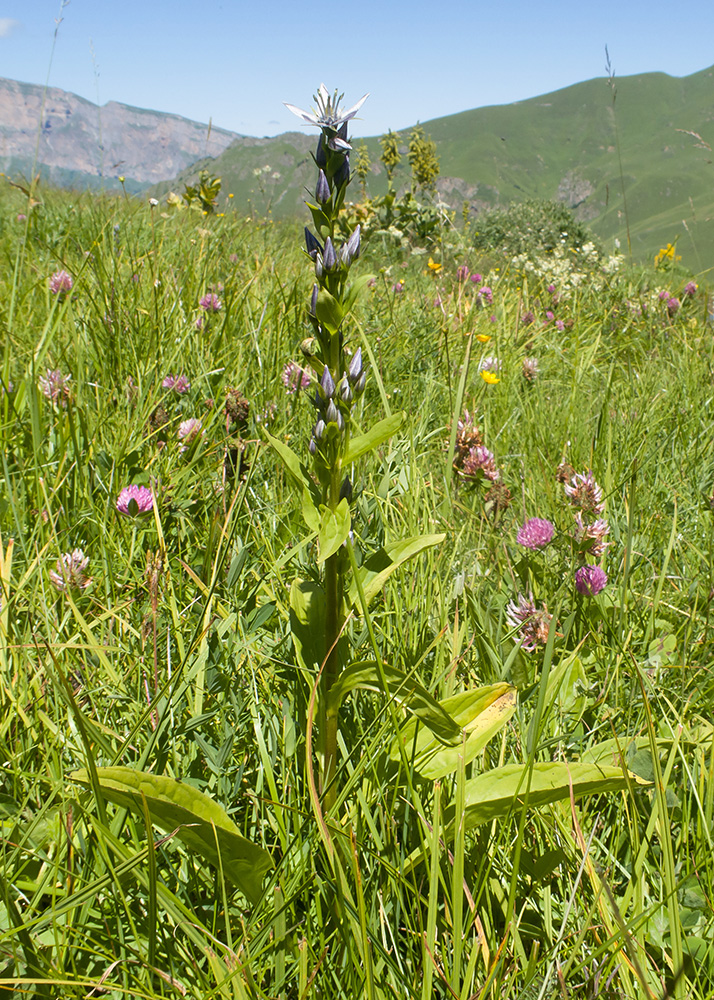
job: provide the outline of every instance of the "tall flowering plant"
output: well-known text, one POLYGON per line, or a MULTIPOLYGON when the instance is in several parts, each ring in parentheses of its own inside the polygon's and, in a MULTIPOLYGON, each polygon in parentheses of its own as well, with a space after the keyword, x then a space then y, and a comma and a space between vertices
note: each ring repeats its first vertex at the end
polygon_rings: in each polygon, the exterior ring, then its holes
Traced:
POLYGON ((371 275, 354 276, 353 269, 361 254, 361 236, 359 224, 346 239, 339 239, 339 218, 351 178, 348 122, 357 114, 367 95, 346 112, 340 108, 342 97, 320 85, 312 112, 285 105, 308 124, 317 127, 320 133, 313 158, 316 169, 314 200, 307 205, 312 217, 312 227, 305 227, 305 257, 314 277, 305 318, 312 332, 301 347, 314 376, 314 420, 303 458, 274 437, 267 435, 302 493, 302 512, 308 528, 316 534, 319 580, 295 580, 291 592, 291 623, 297 654, 303 668, 318 671, 317 693, 322 789, 327 808, 335 803, 338 715, 342 697, 361 686, 390 692, 396 683, 400 688, 400 702, 406 701, 404 685, 444 737, 458 738, 460 728, 425 691, 382 664, 382 657, 366 667, 349 663, 349 653, 340 642, 350 602, 365 611, 369 600, 380 590, 388 574, 407 558, 444 538, 436 535, 404 540, 379 554, 379 573, 367 563, 349 579, 355 565, 351 544, 354 469, 358 459, 382 445, 403 424, 404 413, 389 415, 364 431, 357 425, 356 410, 368 382, 361 347, 356 344, 350 328, 350 315, 361 289, 367 285, 371 275))

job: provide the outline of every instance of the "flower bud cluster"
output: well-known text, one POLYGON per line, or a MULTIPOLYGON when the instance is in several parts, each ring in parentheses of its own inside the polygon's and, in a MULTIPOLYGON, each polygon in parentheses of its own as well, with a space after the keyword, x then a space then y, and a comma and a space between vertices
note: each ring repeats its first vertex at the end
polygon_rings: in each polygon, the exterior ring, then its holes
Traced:
MULTIPOLYGON (((360 256, 361 228, 359 224, 350 236, 343 244, 337 252, 331 237, 327 236, 324 247, 309 229, 305 226, 306 252, 314 263, 316 279, 322 283, 327 275, 337 272, 347 272, 352 263, 360 256)), ((317 304, 318 285, 314 285, 310 306, 309 314, 314 317, 317 304)))
POLYGON ((314 456, 320 454, 329 466, 336 455, 331 452, 343 440, 345 428, 349 421, 354 404, 364 391, 366 383, 366 374, 363 369, 361 350, 359 348, 351 360, 348 369, 336 384, 328 365, 324 366, 322 376, 316 389, 313 401, 318 414, 309 445, 309 451, 314 456))

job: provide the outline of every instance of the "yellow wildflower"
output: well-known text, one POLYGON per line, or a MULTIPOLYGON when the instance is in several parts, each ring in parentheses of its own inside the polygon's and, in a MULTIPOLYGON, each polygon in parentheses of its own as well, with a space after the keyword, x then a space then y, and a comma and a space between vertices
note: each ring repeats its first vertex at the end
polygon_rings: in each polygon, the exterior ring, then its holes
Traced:
POLYGON ((486 334, 478 334, 477 336, 476 334, 476 339, 480 342, 485 344, 486 343, 491 340, 491 336, 486 334))
POLYGON ((488 384, 493 385, 499 383, 500 381, 499 377, 493 372, 484 370, 480 373, 483 380, 488 384))
POLYGON ((434 261, 431 256, 428 261, 428 268, 435 273, 437 273, 442 269, 442 264, 434 261))

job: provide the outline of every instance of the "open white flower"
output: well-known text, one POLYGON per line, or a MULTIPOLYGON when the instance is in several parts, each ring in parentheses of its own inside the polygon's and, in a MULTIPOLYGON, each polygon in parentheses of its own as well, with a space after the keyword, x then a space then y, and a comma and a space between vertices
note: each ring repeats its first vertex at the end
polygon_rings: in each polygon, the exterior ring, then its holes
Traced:
POLYGON ((340 102, 344 95, 335 91, 331 97, 323 83, 314 97, 315 105, 312 112, 308 112, 288 103, 284 105, 293 113, 304 120, 307 124, 336 131, 344 124, 355 116, 369 95, 365 94, 352 108, 345 112, 340 109, 340 102))

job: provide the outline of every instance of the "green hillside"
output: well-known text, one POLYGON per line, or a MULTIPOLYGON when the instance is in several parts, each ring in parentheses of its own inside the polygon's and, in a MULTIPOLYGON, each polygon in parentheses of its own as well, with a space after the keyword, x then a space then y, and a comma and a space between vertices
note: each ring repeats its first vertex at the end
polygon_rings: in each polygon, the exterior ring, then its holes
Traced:
MULTIPOLYGON (((616 97, 604 77, 524 101, 468 111, 423 123, 427 132, 436 141, 441 162, 440 195, 458 209, 468 199, 474 211, 532 197, 562 200, 603 239, 619 238, 624 250, 627 245, 627 215, 634 258, 643 260, 674 239, 687 265, 696 271, 714 267, 714 164, 714 66, 685 78, 674 78, 658 72, 616 79, 616 97)), ((263 212, 268 206, 277 218, 299 213, 306 188, 312 175, 310 153, 315 139, 308 130, 232 146, 206 166, 224 179, 224 193, 234 193, 233 203, 242 211, 263 212), (268 165, 281 175, 273 182, 267 172, 257 179, 253 171, 268 165)), ((369 194, 380 194, 387 181, 378 161, 379 146, 377 137, 366 140, 375 167, 368 183, 369 194)), ((177 188, 196 173, 200 163, 171 184, 162 185, 161 191, 177 188)), ((408 166, 405 159, 396 173, 407 184, 408 166)))

